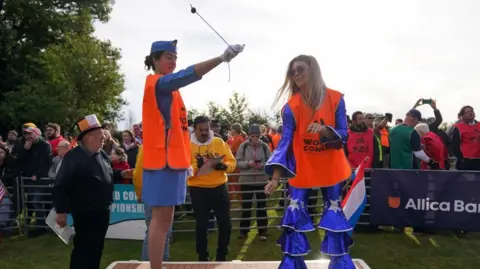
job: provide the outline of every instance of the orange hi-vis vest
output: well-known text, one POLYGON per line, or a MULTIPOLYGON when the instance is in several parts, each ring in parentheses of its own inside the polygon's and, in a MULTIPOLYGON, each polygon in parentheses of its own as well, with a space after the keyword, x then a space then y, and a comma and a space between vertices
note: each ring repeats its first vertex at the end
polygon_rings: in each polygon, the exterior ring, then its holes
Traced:
POLYGON ((293 95, 288 102, 288 104, 293 113, 296 124, 295 131, 293 137, 293 150, 296 162, 296 176, 288 181, 295 188, 305 188, 326 187, 333 186, 349 178, 352 172, 350 166, 343 149, 326 149, 324 144, 320 143, 320 138, 318 133, 311 134, 306 130, 311 123, 324 121, 324 124, 335 128, 336 123, 335 114, 339 103, 342 97, 341 93, 333 90, 327 89, 325 97, 319 109, 312 115, 312 110, 304 101, 300 94, 293 95))
POLYGON ((159 170, 168 167, 179 170, 190 168, 191 157, 190 148, 190 137, 188 129, 187 111, 179 91, 172 91, 172 102, 170 110, 171 115, 170 126, 165 126, 165 121, 164 117, 158 109, 155 92, 155 88, 157 81, 163 75, 149 75, 146 79, 143 102, 142 114, 143 136, 143 167, 147 170, 159 170))
POLYGON ((381 138, 381 145, 385 147, 389 148, 390 144, 389 143, 389 133, 387 129, 385 128, 384 128, 380 130, 381 138))
POLYGON ((272 137, 272 143, 273 149, 277 148, 278 145, 281 139, 281 134, 278 133, 273 136, 272 137))
POLYGON ((464 122, 460 122, 455 125, 459 132, 460 138, 460 149, 464 158, 471 159, 475 159, 480 158, 480 123, 476 123, 471 125, 464 122))

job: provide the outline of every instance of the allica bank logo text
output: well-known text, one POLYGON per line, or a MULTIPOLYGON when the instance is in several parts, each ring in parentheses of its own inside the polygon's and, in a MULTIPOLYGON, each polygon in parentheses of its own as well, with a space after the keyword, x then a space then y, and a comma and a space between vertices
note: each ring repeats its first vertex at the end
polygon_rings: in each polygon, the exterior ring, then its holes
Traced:
MULTIPOLYGON (((404 208, 405 209, 413 210, 418 211, 432 211, 455 212, 476 213, 480 213, 480 204, 472 203, 467 203, 461 200, 454 200, 453 202, 445 201, 438 201, 432 200, 428 198, 420 198, 416 199, 412 198, 409 198, 404 208)), ((401 204, 400 197, 388 197, 388 204, 390 208, 399 208, 401 204)))

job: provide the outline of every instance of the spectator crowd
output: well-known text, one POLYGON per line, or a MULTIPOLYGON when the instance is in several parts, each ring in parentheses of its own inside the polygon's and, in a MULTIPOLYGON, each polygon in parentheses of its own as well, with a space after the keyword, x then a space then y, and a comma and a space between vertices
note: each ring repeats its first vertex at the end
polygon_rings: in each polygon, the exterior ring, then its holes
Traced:
MULTIPOLYGON (((216 221, 219 231, 216 260, 226 260, 232 231, 230 200, 243 200, 238 238, 246 238, 249 232, 252 213, 256 213, 259 237, 263 241, 268 240, 265 186, 269 180, 262 169, 282 138, 282 126, 251 124, 245 132, 240 124, 234 123, 227 127, 220 125, 219 121, 202 115, 188 122, 191 138, 192 167, 187 181, 191 200, 191 208, 196 221, 196 250, 199 261, 209 261, 208 244, 208 231, 216 221), (241 175, 228 177, 229 172, 241 175)), ((480 125, 475 119, 474 109, 470 106, 460 108, 457 121, 447 131, 439 128, 443 120, 442 115, 434 100, 420 98, 412 109, 406 111, 405 117, 394 121, 391 114, 377 116, 357 110, 349 117, 348 138, 343 148, 352 168, 356 168, 368 156, 366 168, 468 170, 480 170, 480 125), (428 105, 433 109, 434 117, 425 119, 416 108, 421 105, 428 105)), ((8 220, 14 219, 23 212, 17 212, 16 206, 11 206, 12 214, 5 213, 5 204, 22 204, 23 199, 34 203, 26 203, 27 221, 35 219, 35 228, 28 231, 28 237, 40 236, 46 232, 45 218, 50 206, 51 190, 48 185, 52 183, 44 178, 55 179, 63 158, 71 148, 76 147, 76 142, 69 133, 62 134, 60 126, 54 123, 47 124, 42 130, 33 123, 24 123, 19 134, 15 129, 8 132, 5 143, 0 143, 0 180, 9 191, 19 188, 19 176, 27 178, 27 196, 7 194, 0 201, 0 227, 9 225, 8 220)), ((131 129, 121 132, 121 139, 117 140, 110 124, 103 125, 104 142, 103 151, 109 155, 115 170, 134 169, 133 179, 123 179, 120 184, 134 184, 139 201, 141 201, 142 169, 142 123, 133 125, 131 129)), ((142 253, 142 260, 148 260, 148 230, 142 253)), ((309 204, 316 205, 317 190, 311 190, 309 204)), ((152 210, 146 207, 145 212, 147 228, 151 218, 152 210)), ((168 260, 168 237, 163 259, 168 260)), ((315 208, 310 208, 308 213, 315 214, 315 208)), ((281 200, 279 206, 284 207, 281 200)))

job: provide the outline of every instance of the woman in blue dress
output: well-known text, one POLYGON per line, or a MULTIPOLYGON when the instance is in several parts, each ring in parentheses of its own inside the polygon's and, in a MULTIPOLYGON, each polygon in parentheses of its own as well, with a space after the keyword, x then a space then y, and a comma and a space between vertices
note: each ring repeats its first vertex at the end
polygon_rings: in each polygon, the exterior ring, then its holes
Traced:
POLYGON ((244 45, 237 45, 229 46, 221 56, 193 65, 174 73, 177 57, 177 40, 172 41, 157 41, 152 44, 150 53, 145 60, 145 64, 148 70, 152 69, 154 74, 147 76, 143 102, 142 122, 143 126, 143 161, 144 165, 143 176, 142 198, 147 210, 151 210, 152 218, 149 227, 149 256, 152 269, 163 269, 163 256, 166 236, 173 222, 174 206, 185 203, 187 174, 190 166, 190 145, 187 121, 186 108, 178 90, 201 79, 206 74, 223 62, 229 62, 241 52, 243 51, 244 45))

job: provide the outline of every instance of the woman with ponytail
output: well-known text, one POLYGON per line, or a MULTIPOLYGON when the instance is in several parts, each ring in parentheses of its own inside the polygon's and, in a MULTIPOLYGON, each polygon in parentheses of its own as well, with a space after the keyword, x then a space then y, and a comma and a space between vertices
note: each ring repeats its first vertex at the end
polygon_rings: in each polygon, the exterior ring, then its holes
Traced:
POLYGON ((143 134, 143 175, 142 198, 145 205, 145 215, 147 219, 151 218, 148 231, 148 252, 152 269, 162 269, 165 240, 173 221, 174 207, 185 202, 187 174, 191 166, 190 141, 190 135, 188 130, 187 109, 183 102, 179 89, 199 80, 206 74, 223 62, 229 62, 241 52, 243 51, 244 45, 237 45, 229 46, 221 56, 193 65, 174 73, 176 67, 177 53, 177 41, 157 41, 152 44, 150 53, 145 59, 146 70, 152 70, 153 74, 147 76, 145 85, 142 114, 143 134))

